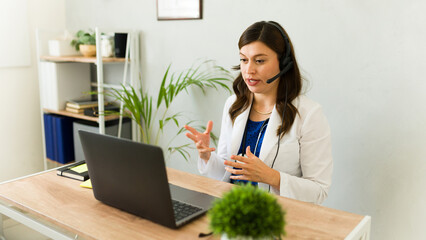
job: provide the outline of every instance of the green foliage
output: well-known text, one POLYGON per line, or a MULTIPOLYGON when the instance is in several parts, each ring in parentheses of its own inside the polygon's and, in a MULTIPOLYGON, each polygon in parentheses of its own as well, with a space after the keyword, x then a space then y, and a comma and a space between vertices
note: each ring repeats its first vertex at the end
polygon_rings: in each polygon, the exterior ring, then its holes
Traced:
POLYGON ((276 198, 271 194, 250 184, 240 186, 236 186, 228 192, 224 194, 222 199, 218 199, 213 203, 213 207, 209 210, 208 215, 210 219, 210 227, 215 234, 226 234, 228 238, 233 238, 239 236, 243 236, 256 238, 269 237, 273 238, 277 237, 281 238, 281 235, 286 235, 284 230, 285 222, 284 218, 285 212, 281 207, 276 198))
MULTIPOLYGON (((105 94, 111 96, 122 103, 125 110, 123 115, 129 117, 136 122, 139 127, 141 138, 141 142, 145 143, 158 145, 159 139, 168 123, 174 124, 178 130, 176 134, 169 142, 167 146, 168 151, 172 154, 176 152, 184 157, 188 162, 190 154, 187 149, 193 144, 186 144, 179 146, 169 147, 173 140, 184 131, 183 125, 193 125, 196 121, 189 121, 183 124, 181 123, 184 116, 183 112, 178 112, 172 115, 168 115, 168 111, 174 99, 182 92, 188 93, 188 89, 192 86, 198 87, 204 94, 207 88, 213 88, 217 90, 220 88, 224 89, 231 93, 230 89, 226 83, 231 82, 233 78, 229 71, 216 65, 210 59, 179 73, 170 74, 171 65, 169 65, 163 77, 158 94, 157 103, 154 105, 152 96, 146 91, 141 88, 137 90, 135 88, 122 86, 122 89, 113 89, 105 94), (154 133, 154 127, 158 130, 154 133)), ((212 136, 213 143, 216 144, 217 138, 213 133, 212 136)), ((195 126, 196 129, 204 131, 205 127, 199 126, 195 126)), ((168 136, 172 135, 168 131, 168 136)))
POLYGON ((95 33, 91 30, 87 31, 89 32, 82 31, 84 30, 80 30, 75 34, 76 38, 71 41, 71 46, 74 46, 77 51, 79 51, 80 45, 96 45, 96 37, 95 33))

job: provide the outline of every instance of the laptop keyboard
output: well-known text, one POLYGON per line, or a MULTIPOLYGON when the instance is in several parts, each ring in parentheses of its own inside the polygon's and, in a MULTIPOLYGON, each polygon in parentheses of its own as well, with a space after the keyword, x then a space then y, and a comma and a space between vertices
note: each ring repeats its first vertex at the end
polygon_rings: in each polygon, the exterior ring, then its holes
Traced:
POLYGON ((192 214, 202 210, 201 208, 176 200, 172 199, 174 211, 175 218, 176 222, 192 214))

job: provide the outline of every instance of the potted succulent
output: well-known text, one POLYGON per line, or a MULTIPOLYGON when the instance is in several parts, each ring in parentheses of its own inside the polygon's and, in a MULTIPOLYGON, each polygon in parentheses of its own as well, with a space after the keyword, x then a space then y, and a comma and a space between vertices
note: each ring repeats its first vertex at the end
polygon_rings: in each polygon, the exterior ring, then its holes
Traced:
POLYGON ((285 225, 285 212, 277 201, 276 197, 269 193, 259 188, 255 187, 250 184, 239 186, 235 186, 228 192, 224 194, 222 199, 216 200, 208 213, 210 221, 210 227, 214 234, 221 234, 223 239, 247 240, 258 239, 280 239, 285 233, 284 227, 285 225))
POLYGON ((75 34, 76 38, 71 41, 71 45, 75 47, 76 50, 81 52, 83 56, 87 57, 91 57, 96 55, 96 37, 95 33, 91 30, 87 31, 80 30, 75 34))

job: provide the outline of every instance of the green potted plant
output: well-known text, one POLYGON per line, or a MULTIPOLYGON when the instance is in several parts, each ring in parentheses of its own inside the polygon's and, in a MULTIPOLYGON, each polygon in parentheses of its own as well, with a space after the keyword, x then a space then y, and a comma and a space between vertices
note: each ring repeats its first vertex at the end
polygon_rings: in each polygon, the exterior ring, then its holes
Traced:
POLYGON ((71 45, 75 47, 76 50, 81 52, 83 56, 87 57, 91 57, 96 55, 96 37, 95 33, 91 30, 87 31, 80 30, 76 33, 75 37, 77 37, 71 41, 71 45))
POLYGON ((224 194, 222 199, 219 199, 214 202, 212 208, 208 211, 208 216, 210 220, 210 227, 214 234, 221 234, 223 239, 247 240, 252 239, 280 239, 285 233, 284 227, 285 225, 285 212, 277 201, 276 197, 269 193, 259 188, 255 187, 250 184, 239 186, 235 186, 228 192, 224 194))
MULTIPOLYGON (((136 89, 133 87, 122 86, 122 89, 112 89, 104 94, 111 97, 116 101, 123 102, 123 115, 130 118, 135 121, 138 126, 140 135, 140 142, 151 144, 158 145, 164 129, 169 124, 174 124, 176 128, 176 133, 174 136, 168 129, 168 136, 173 136, 168 142, 166 147, 170 155, 176 152, 183 156, 187 162, 191 154, 186 149, 191 148, 192 144, 185 144, 178 146, 170 146, 174 139, 184 131, 183 125, 194 125, 195 120, 190 120, 181 125, 181 123, 184 119, 184 112, 179 112, 172 114, 167 114, 170 108, 174 99, 182 92, 188 92, 189 87, 195 87, 205 93, 207 88, 212 88, 218 90, 221 88, 231 93, 227 83, 232 82, 233 77, 229 71, 217 65, 211 59, 197 64, 183 71, 171 74, 170 71, 171 65, 169 65, 163 77, 157 96, 157 102, 153 103, 153 98, 148 91, 142 88, 136 89)), ((205 130, 204 124, 194 127, 200 130, 205 130)), ((213 144, 216 144, 217 137, 212 133, 213 144)))

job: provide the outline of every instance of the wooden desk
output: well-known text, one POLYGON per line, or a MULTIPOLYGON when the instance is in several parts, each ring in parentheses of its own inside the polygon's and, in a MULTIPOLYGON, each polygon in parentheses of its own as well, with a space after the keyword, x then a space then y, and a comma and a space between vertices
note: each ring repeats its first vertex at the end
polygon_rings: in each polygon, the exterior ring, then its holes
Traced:
MULTIPOLYGON (((170 229, 103 204, 95 199, 91 189, 79 188, 79 181, 57 176, 56 171, 53 170, 0 184, 0 201, 7 204, 11 207, 27 212, 43 221, 65 230, 69 233, 77 235, 79 239, 197 239, 200 232, 206 233, 210 232, 208 228, 208 217, 204 216, 177 230, 170 229)), ((280 197, 279 201, 286 211, 286 229, 287 235, 284 239, 343 239, 352 234, 364 217, 359 215, 280 197)), ((168 178, 171 183, 219 197, 226 191, 230 190, 234 185, 168 168, 168 178)), ((211 236, 203 239, 217 239, 217 237, 211 236)), ((62 239, 52 234, 51 238, 62 239)))

